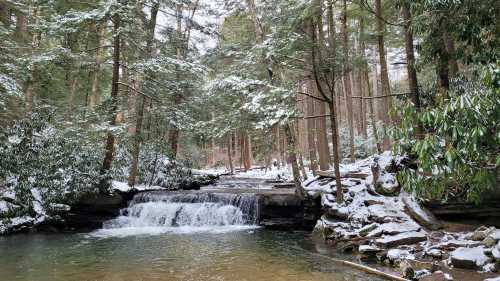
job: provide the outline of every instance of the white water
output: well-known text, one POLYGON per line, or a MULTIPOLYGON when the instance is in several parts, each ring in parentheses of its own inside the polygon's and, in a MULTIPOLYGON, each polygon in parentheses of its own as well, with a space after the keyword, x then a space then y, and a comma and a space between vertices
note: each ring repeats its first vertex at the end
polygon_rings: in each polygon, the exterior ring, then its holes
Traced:
POLYGON ((92 233, 95 237, 107 237, 114 236, 123 237, 133 235, 156 235, 166 233, 195 233, 199 232, 222 233, 256 228, 255 222, 257 209, 255 197, 251 195, 231 194, 210 194, 204 193, 188 194, 170 194, 149 192, 137 195, 131 202, 128 208, 123 209, 120 216, 104 223, 103 228, 92 233))

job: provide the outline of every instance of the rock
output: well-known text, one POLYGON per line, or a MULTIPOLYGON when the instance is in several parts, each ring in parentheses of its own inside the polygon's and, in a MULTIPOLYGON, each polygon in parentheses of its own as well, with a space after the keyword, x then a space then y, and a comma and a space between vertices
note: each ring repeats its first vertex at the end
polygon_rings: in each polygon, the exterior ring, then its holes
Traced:
POLYGON ((378 225, 377 223, 374 223, 367 225, 360 229, 359 231, 359 235, 364 237, 365 236, 370 232, 375 229, 376 229, 378 225))
POLYGON ((417 280, 418 280, 427 276, 429 276, 433 273, 431 271, 424 269, 416 271, 415 272, 414 276, 413 278, 417 280))
POLYGON ((483 272, 497 272, 496 264, 494 263, 487 263, 489 264, 484 265, 482 269, 483 272))
POLYGON ((471 269, 478 269, 485 265, 488 261, 488 257, 484 253, 484 247, 482 246, 471 248, 467 248, 461 247, 452 252, 450 257, 450 261, 453 266, 458 268, 471 269))
POLYGON ((492 248, 491 253, 493 257, 496 261, 500 262, 500 240, 496 246, 492 248))
POLYGON ((442 258, 443 254, 443 252, 439 249, 431 249, 429 250, 424 254, 433 258, 439 259, 442 258))
POLYGON ((392 262, 394 263, 394 262, 407 259, 412 259, 416 258, 407 250, 395 249, 390 249, 387 254, 387 258, 392 262))
POLYGON ((486 281, 500 281, 500 276, 497 277, 485 279, 483 280, 486 281))
POLYGON ((379 252, 381 251, 381 249, 375 246, 369 245, 360 245, 358 249, 359 253, 364 254, 370 255, 374 255, 379 252))
POLYGON ((421 231, 416 232, 414 231, 412 232, 408 232, 402 233, 392 236, 385 236, 376 240, 376 244, 382 247, 389 248, 395 247, 401 245, 408 245, 415 244, 419 242, 426 241, 427 237, 425 233, 421 231))
POLYGON ((493 247, 499 240, 500 242, 500 230, 496 229, 493 229, 489 234, 482 242, 486 247, 493 247))
POLYGON ((435 271, 437 272, 433 272, 431 275, 424 277, 418 281, 452 281, 454 280, 452 276, 450 274, 442 272, 443 271, 435 271))
POLYGON ((496 240, 492 237, 491 236, 487 236, 482 242, 486 247, 492 247, 496 245, 497 241, 498 240, 496 240))
POLYGON ((395 177, 392 173, 383 172, 378 179, 374 176, 373 179, 375 191, 380 194, 386 196, 394 196, 400 193, 400 187, 395 177))
POLYGON ((421 206, 413 197, 407 193, 403 191, 402 196, 403 203, 405 204, 405 209, 410 216, 421 225, 429 229, 434 230, 441 229, 443 226, 441 222, 430 212, 426 209, 421 206))
POLYGON ((478 241, 482 241, 492 233, 495 229, 493 228, 488 228, 484 226, 481 226, 473 232, 466 235, 464 238, 469 240, 478 241))

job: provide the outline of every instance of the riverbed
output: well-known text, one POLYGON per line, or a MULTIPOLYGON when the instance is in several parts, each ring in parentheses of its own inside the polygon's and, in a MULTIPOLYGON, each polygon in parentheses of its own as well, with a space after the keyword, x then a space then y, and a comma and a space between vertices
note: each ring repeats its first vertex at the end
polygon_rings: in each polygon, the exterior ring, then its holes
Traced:
POLYGON ((44 281, 86 281, 97 280, 102 281, 195 280, 205 281, 212 280, 239 280, 258 281, 262 280, 315 281, 380 280, 375 277, 332 262, 326 258, 313 254, 325 247, 321 243, 310 238, 302 232, 280 232, 261 229, 226 229, 219 232, 194 231, 170 232, 153 235, 144 234, 140 235, 107 236, 100 232, 64 234, 23 234, 0 237, 0 266, 1 280, 44 281))

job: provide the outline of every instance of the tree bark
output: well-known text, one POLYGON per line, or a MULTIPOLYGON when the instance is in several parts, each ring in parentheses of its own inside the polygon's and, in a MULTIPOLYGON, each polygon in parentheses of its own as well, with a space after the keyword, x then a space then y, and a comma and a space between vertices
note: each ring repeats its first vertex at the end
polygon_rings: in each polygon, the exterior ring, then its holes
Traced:
POLYGON ((1 1, 0 4, 0 20, 6 28, 9 28, 11 24, 11 11, 7 2, 5 1, 1 1))
MULTIPOLYGON (((315 137, 316 133, 315 122, 313 118, 307 118, 307 127, 308 147, 310 166, 311 171, 314 173, 318 170, 318 166, 316 154, 316 146, 315 137)), ((306 97, 307 104, 306 107, 307 116, 312 116, 315 114, 314 105, 314 100, 310 97, 306 97)), ((311 81, 307 81, 307 87, 308 93, 311 94, 313 86, 311 81)))
POLYGON ((284 129, 287 141, 287 146, 288 162, 291 164, 294 183, 296 188, 296 193, 302 201, 304 199, 306 194, 302 187, 300 177, 300 172, 299 167, 297 161, 295 142, 291 128, 287 122, 284 126, 284 129))
POLYGON ((228 136, 228 148, 227 150, 228 162, 230 170, 230 174, 233 174, 234 172, 232 156, 231 148, 232 146, 232 135, 231 132, 228 136))
MULTIPOLYGON (((413 39, 413 34, 411 26, 411 14, 410 10, 409 3, 405 1, 402 6, 402 12, 404 21, 405 39, 405 47, 407 62, 407 70, 409 89, 412 94, 412 101, 415 107, 417 114, 419 113, 421 108, 419 92, 417 78, 417 73, 415 67, 415 61, 413 39)), ((414 119, 415 125, 415 134, 417 139, 423 139, 423 128, 416 115, 414 119)))
POLYGON ((355 161, 354 135, 353 112, 352 92, 351 85, 351 71, 352 71, 350 63, 349 54, 348 34, 347 27, 347 1, 343 0, 342 25, 342 40, 344 52, 343 78, 345 88, 347 103, 348 119, 349 137, 350 159, 351 163, 355 161))
MULTIPOLYGON (((113 17, 114 26, 113 27, 113 32, 114 36, 113 43, 113 67, 112 76, 111 97, 111 101, 109 113, 111 117, 110 122, 110 126, 116 126, 118 105, 119 76, 120 62, 120 39, 121 37, 119 32, 120 28, 121 20, 119 13, 115 13, 113 17)), ((105 148, 105 155, 101 171, 102 175, 103 174, 110 170, 113 161, 115 148, 115 137, 111 131, 108 131, 106 143, 105 148)), ((101 183, 101 188, 108 187, 106 186, 110 184, 107 180, 101 183)))
POLYGON ((138 163, 140 152, 140 147, 141 141, 143 137, 142 134, 142 130, 144 110, 146 100, 146 96, 142 96, 141 101, 136 111, 136 123, 135 127, 134 140, 132 154, 132 161, 129 172, 128 183, 131 187, 135 185, 138 167, 138 163))
POLYGON ((97 31, 97 45, 94 70, 92 72, 92 80, 91 93, 89 103, 89 108, 95 108, 96 105, 100 103, 100 90, 99 85, 101 72, 101 68, 104 61, 104 46, 107 20, 105 18, 102 22, 98 23, 96 27, 97 31))
POLYGON ((386 124, 390 124, 389 110, 391 109, 392 105, 392 98, 388 95, 390 95, 390 87, 388 74, 388 70, 386 58, 385 45, 384 35, 385 29, 385 24, 383 20, 382 8, 381 4, 381 0, 375 0, 375 11, 377 19, 376 21, 378 49, 380 64, 381 68, 380 72, 380 76, 382 88, 382 95, 385 96, 384 113, 383 111, 384 120, 386 124))

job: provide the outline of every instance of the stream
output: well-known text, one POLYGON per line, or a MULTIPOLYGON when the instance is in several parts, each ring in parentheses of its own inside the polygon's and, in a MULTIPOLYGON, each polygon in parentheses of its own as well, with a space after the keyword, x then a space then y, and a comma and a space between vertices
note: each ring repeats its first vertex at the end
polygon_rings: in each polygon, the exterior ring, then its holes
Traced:
MULTIPOLYGON (((106 222, 102 228, 89 233, 63 233, 55 234, 33 233, 0 237, 0 280, 45 281, 103 281, 196 280, 203 281, 216 280, 241 281, 286 280, 316 281, 379 280, 375 277, 335 263, 315 253, 332 255, 322 241, 309 238, 306 232, 287 232, 266 230, 255 226, 255 201, 250 193, 207 196, 202 193, 167 194, 160 192, 146 192, 136 196, 117 218, 106 222)), ((337 258, 352 259, 352 257, 335 254, 337 258)))

